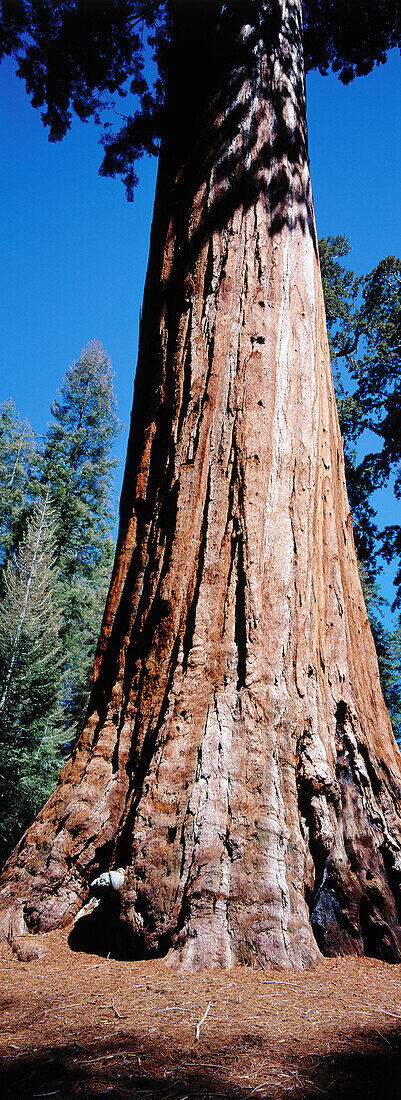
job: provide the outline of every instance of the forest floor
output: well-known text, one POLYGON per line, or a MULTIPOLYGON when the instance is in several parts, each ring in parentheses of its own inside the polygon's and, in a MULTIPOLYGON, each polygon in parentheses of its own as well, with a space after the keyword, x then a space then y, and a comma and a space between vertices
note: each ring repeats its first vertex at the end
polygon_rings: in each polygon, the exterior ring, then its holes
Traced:
POLYGON ((123 962, 70 951, 65 932, 21 939, 25 951, 22 960, 5 945, 0 952, 0 980, 2 1007, 0 1038, 1 1071, 0 1097, 19 1100, 23 1098, 132 1097, 136 1100, 189 1100, 219 1097, 229 1100, 276 1098, 374 1098, 378 1100, 401 1100, 401 968, 369 959, 323 960, 313 972, 288 972, 237 967, 230 972, 210 971, 192 975, 170 970, 162 960, 123 962), (41 952, 40 958, 27 959, 26 942, 41 952), (206 1015, 203 1022, 196 1038, 196 1025, 206 1015))

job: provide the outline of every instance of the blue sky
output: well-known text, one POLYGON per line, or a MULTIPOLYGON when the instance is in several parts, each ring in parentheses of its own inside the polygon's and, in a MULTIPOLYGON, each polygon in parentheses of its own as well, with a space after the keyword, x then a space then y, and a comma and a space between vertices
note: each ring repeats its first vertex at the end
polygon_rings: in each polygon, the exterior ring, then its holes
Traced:
MULTIPOLYGON (((23 83, 14 76, 12 63, 5 61, 0 67, 0 199, 2 214, 0 241, 2 260, 0 279, 0 400, 12 395, 22 418, 26 416, 39 434, 47 424, 50 404, 69 364, 78 358, 83 345, 98 336, 112 358, 120 417, 128 427, 136 360, 138 325, 147 258, 156 168, 155 161, 144 160, 140 167, 140 181, 133 204, 127 203, 121 182, 99 178, 97 171, 102 157, 95 126, 76 122, 62 143, 49 143, 38 112, 31 107, 23 83)), ((308 76, 308 109, 311 167, 318 236, 346 234, 353 245, 348 264, 361 274, 372 269, 384 255, 401 255, 401 222, 399 198, 401 171, 401 57, 394 51, 386 65, 345 87, 334 77, 308 76)), ((384 522, 395 522, 394 502, 389 493, 381 493, 378 501, 384 522)), ((126 432, 119 442, 118 452, 125 457, 126 432)), ((391 599, 391 583, 385 579, 384 592, 391 599)))

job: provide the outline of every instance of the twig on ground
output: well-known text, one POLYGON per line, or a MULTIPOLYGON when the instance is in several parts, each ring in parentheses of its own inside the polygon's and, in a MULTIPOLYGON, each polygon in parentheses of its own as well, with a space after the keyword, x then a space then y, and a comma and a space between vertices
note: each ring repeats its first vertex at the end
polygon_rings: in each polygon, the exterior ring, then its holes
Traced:
POLYGON ((60 1090, 52 1090, 54 1091, 44 1093, 44 1092, 39 1093, 35 1094, 32 1094, 34 1098, 50 1097, 51 1096, 60 1095, 60 1090))
POLYGON ((297 984, 296 984, 290 979, 287 981, 281 981, 277 979, 267 980, 259 979, 259 985, 279 985, 283 986, 289 990, 293 991, 294 989, 299 990, 301 989, 306 995, 310 995, 307 989, 304 989, 297 984))
POLYGON ((358 1001, 358 1007, 360 1008, 370 1010, 368 1011, 378 1012, 390 1017, 394 1018, 399 1019, 401 1018, 401 1012, 393 1012, 386 1010, 380 1006, 374 1006, 366 1002, 358 1001))
POLYGON ((253 1088, 246 1096, 246 1100, 247 1100, 259 1091, 271 1085, 271 1078, 284 1078, 291 1079, 291 1075, 279 1072, 275 1073, 272 1072, 270 1079, 261 1083, 253 1088))
MULTIPOLYGON (((184 1006, 167 1006, 164 1008, 155 1009, 152 1007, 143 1006, 141 1005, 138 1011, 140 1011, 142 1015, 149 1012, 154 1016, 159 1015, 163 1015, 169 1012, 178 1012, 187 1013, 191 1014, 192 1010, 193 1009, 187 1008, 184 1006)), ((99 1006, 102 1007, 107 1007, 105 1006, 99 1006)))
POLYGON ((86 1060, 76 1058, 72 1060, 74 1064, 78 1062, 82 1065, 86 1065, 93 1064, 98 1062, 116 1059, 119 1057, 119 1052, 114 1052, 116 1053, 101 1056, 94 1058, 88 1059, 84 1059, 86 1060))
POLYGON ((104 964, 100 963, 99 964, 95 964, 88 966, 84 964, 76 968, 79 969, 92 970, 100 968, 100 967, 104 964))
POLYGON ((199 1040, 200 1036, 200 1029, 207 1017, 210 1009, 211 1007, 211 1003, 210 1001, 203 1016, 200 1021, 196 1024, 195 1031, 195 1040, 199 1040))
POLYGON ((386 1042, 388 1046, 392 1049, 392 1045, 390 1041, 376 1028, 374 1028, 374 1030, 379 1037, 384 1041, 386 1042))
POLYGON ((126 1019, 127 1017, 120 1014, 116 1007, 114 1003, 114 999, 112 996, 111 1001, 111 1007, 115 1013, 116 1017, 120 1019, 126 1019))

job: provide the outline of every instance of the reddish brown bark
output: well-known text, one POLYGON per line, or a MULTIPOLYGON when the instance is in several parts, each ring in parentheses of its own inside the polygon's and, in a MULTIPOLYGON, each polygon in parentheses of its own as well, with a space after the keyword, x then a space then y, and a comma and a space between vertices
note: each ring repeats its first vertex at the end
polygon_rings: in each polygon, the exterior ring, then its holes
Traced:
POLYGON ((190 967, 260 960, 299 967, 314 963, 320 949, 329 954, 367 953, 400 960, 399 891, 401 868, 400 759, 382 698, 375 652, 358 576, 326 334, 307 161, 299 0, 279 0, 273 18, 263 0, 249 8, 255 24, 238 26, 227 69, 217 31, 207 89, 195 69, 189 94, 194 34, 206 40, 211 28, 176 12, 176 45, 169 91, 170 130, 161 156, 116 563, 95 668, 88 724, 57 789, 2 875, 3 927, 46 929, 68 922, 88 896, 89 881, 109 867, 125 868, 124 884, 91 913, 90 905, 76 925, 76 943, 102 935, 107 950, 164 953, 190 967), (264 17, 264 39, 256 25, 264 17))

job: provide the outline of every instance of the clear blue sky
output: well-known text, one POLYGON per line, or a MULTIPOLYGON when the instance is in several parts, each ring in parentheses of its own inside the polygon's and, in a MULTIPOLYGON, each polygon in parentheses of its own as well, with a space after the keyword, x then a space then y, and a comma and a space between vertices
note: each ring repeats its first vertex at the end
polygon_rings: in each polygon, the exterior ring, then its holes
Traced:
MULTIPOLYGON (((69 364, 77 359, 86 342, 98 336, 112 358, 120 417, 128 427, 136 360, 138 324, 146 267, 156 168, 154 161, 144 160, 140 167, 140 182, 133 205, 127 203, 121 181, 105 180, 96 175, 102 157, 95 126, 76 122, 62 143, 50 144, 38 113, 30 105, 23 83, 14 76, 12 63, 5 61, 0 67, 0 199, 2 214, 0 237, 2 251, 0 309, 0 400, 12 395, 22 418, 26 416, 39 434, 47 424, 50 404, 69 364)), ((312 181, 319 236, 346 234, 353 247, 348 264, 361 274, 372 269, 387 254, 401 255, 401 222, 399 196, 401 172, 401 57, 394 51, 388 63, 345 88, 335 77, 308 76, 308 112, 312 181)), ((394 501, 384 492, 379 500, 384 522, 395 522, 394 501)), ((125 456, 126 432, 119 443, 120 454, 125 456)), ((384 592, 392 599, 391 585, 385 581, 384 592)))

